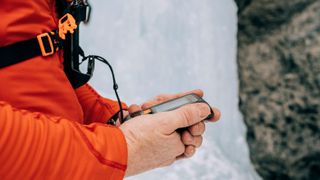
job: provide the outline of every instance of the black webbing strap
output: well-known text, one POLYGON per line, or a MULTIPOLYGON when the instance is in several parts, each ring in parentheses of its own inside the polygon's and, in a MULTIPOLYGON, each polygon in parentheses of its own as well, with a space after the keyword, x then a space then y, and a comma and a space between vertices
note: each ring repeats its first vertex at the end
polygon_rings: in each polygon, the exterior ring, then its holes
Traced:
POLYGON ((1 56, 0 61, 0 68, 2 68, 8 66, 13 65, 26 60, 32 58, 36 56, 41 55, 41 50, 38 43, 37 39, 35 38, 36 39, 26 40, 28 41, 23 41, 10 45, 4 47, 0 47, 0 52, 1 56))
POLYGON ((35 38, 28 40, 22 41, 9 45, 1 47, 0 48, 0 68, 1 68, 16 64, 40 55, 44 56, 48 56, 51 55, 59 49, 59 44, 56 38, 52 32, 48 32, 50 33, 45 33, 40 35, 36 38, 35 38))

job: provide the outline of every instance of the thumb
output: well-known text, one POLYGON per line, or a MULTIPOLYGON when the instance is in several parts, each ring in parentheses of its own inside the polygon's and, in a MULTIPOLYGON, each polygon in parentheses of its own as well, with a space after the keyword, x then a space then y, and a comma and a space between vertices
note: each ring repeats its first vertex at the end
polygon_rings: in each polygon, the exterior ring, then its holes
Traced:
POLYGON ((177 129, 191 126, 200 122, 203 120, 211 113, 210 108, 207 104, 203 103, 194 103, 196 104, 191 104, 183 106, 180 108, 173 111, 168 112, 169 117, 165 119, 166 123, 172 125, 167 127, 168 133, 171 133, 177 130, 177 129))

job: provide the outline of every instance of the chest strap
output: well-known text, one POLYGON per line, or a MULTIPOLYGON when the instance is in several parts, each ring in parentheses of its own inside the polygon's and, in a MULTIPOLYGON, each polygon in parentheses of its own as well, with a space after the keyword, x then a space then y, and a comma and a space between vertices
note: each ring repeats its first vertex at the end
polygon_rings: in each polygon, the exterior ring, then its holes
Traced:
POLYGON ((62 17, 59 21, 59 30, 57 30, 40 34, 35 38, 23 41, 18 42, 13 44, 1 47, 0 48, 1 59, 0 60, 0 68, 6 67, 12 65, 19 63, 37 56, 48 56, 52 55, 59 50, 63 48, 64 40, 66 39, 65 35, 68 33, 72 34, 77 27, 74 17, 67 13, 66 15, 62 17))
POLYGON ((49 56, 53 54, 57 51, 62 48, 62 46, 59 39, 56 37, 55 32, 50 32, 48 33, 44 33, 39 35, 35 38, 23 41, 18 42, 7 46, 1 47, 0 48, 1 59, 0 60, 0 68, 1 68, 19 63, 37 56, 49 56))

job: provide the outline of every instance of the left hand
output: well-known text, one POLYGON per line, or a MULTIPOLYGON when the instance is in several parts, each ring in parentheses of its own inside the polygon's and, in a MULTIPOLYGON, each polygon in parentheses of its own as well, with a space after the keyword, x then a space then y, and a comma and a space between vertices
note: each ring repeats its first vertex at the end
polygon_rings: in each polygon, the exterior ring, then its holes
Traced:
MULTIPOLYGON (((119 111, 118 113, 118 117, 116 121, 115 126, 118 127, 121 125, 121 121, 120 118, 121 116, 119 111)), ((123 118, 125 118, 129 115, 129 111, 125 110, 121 111, 123 112, 123 118)))

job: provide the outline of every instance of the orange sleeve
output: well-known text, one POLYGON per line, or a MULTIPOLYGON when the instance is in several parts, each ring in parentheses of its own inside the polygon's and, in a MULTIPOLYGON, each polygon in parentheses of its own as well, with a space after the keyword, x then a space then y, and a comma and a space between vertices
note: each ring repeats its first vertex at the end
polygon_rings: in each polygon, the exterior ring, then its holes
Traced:
MULTIPOLYGON (((92 87, 87 84, 84 85, 76 89, 76 94, 81 105, 84 113, 84 122, 85 124, 89 124, 93 122, 96 122, 105 123, 117 113, 121 110, 120 109, 117 101, 114 101, 110 99, 104 98, 97 93, 92 87)), ((127 109, 127 105, 125 103, 121 103, 124 110, 127 109)))
POLYGON ((51 117, 38 113, 34 113, 23 110, 18 110, 6 103, 0 101, 0 162, 1 166, 0 171, 0 176, 2 180, 11 179, 106 179, 123 179, 126 168, 127 158, 127 148, 124 136, 118 128, 98 123, 94 123, 88 126, 84 126, 72 121, 66 119, 55 117, 51 117))

